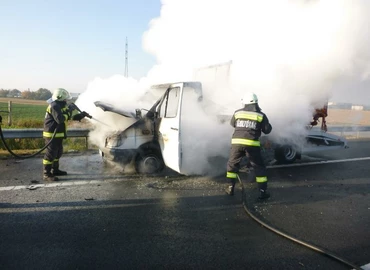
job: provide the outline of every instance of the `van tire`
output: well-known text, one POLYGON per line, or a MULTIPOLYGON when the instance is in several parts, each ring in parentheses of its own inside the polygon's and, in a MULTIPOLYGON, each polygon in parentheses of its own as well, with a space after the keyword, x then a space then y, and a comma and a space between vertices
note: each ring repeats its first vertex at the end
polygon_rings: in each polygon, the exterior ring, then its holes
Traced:
POLYGON ((296 148, 291 145, 284 145, 277 147, 275 150, 275 157, 276 161, 280 164, 289 164, 294 163, 297 158, 300 158, 300 154, 297 150, 296 148))
POLYGON ((137 173, 144 174, 153 174, 161 172, 164 169, 165 165, 161 155, 159 155, 154 152, 149 151, 137 155, 136 159, 135 160, 135 168, 137 173))

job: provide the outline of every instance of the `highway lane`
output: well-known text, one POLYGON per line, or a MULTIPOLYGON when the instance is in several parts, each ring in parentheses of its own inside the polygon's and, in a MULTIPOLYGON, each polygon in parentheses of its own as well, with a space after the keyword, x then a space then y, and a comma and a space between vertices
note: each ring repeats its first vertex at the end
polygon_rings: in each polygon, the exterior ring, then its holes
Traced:
MULTIPOLYGON (((176 269, 350 269, 340 263, 273 233, 259 225, 247 215, 242 207, 240 185, 234 198, 223 195, 224 177, 187 177, 170 174, 157 177, 127 176, 104 166, 95 153, 81 155, 65 155, 70 175, 66 176, 60 184, 54 185, 31 182, 38 180, 41 174, 40 159, 33 159, 16 162, 12 160, 0 160, 1 175, 0 204, 0 264, 7 269, 140 269, 170 268, 176 269)), ((269 187, 273 197, 266 203, 255 203, 256 190, 252 178, 247 174, 242 175, 246 187, 249 206, 259 218, 303 240, 319 245, 359 265, 370 263, 370 239, 368 229, 370 223, 369 176, 369 160, 310 165, 309 166, 274 168, 269 169, 270 183, 269 187)), ((365 157, 370 148, 369 142, 355 142, 348 148, 336 156, 329 154, 330 159, 365 157)), ((328 159, 324 156, 303 157, 302 163, 328 159)))

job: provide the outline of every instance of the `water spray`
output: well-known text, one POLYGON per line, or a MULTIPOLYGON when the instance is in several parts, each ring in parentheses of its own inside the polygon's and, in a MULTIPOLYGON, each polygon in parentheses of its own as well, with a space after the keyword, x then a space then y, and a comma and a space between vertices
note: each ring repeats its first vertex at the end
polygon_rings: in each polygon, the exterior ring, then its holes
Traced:
POLYGON ((70 110, 76 110, 78 111, 86 117, 88 117, 88 118, 96 121, 108 127, 110 126, 105 123, 97 119, 86 112, 81 110, 82 109, 79 109, 77 105, 73 103, 69 104, 69 106, 70 110))
POLYGON ((110 127, 110 126, 103 122, 99 120, 94 117, 90 116, 92 117, 89 117, 89 118, 94 120, 101 124, 106 125, 104 126, 110 127))

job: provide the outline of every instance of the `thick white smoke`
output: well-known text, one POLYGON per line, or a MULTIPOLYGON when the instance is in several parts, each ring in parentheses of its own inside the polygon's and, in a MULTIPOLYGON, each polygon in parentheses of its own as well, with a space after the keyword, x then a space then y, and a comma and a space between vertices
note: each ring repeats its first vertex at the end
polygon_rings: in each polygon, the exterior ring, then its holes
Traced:
POLYGON ((80 95, 76 103, 79 108, 93 116, 91 122, 95 127, 93 131, 89 134, 89 139, 91 142, 99 147, 104 147, 105 136, 114 132, 123 130, 134 122, 134 119, 118 115, 119 114, 104 111, 95 105, 95 101, 103 102, 119 109, 134 113, 136 108, 146 108, 153 104, 143 103, 142 98, 149 87, 145 80, 138 81, 131 78, 127 78, 122 75, 115 75, 107 79, 97 78, 90 82, 86 91, 80 95))
MULTIPOLYGON (((268 116, 273 126, 274 135, 280 137, 295 136, 303 131, 305 124, 311 120, 313 108, 323 106, 336 92, 336 85, 343 79, 357 78, 368 79, 370 72, 370 27, 370 2, 366 0, 295 0, 277 0, 263 1, 241 0, 162 0, 161 16, 152 20, 147 31, 143 35, 143 45, 145 50, 156 57, 158 63, 148 73, 147 77, 138 81, 122 78, 113 78, 93 81, 79 100, 82 105, 102 98, 124 108, 140 107, 137 101, 149 84, 193 80, 194 70, 206 66, 232 61, 227 78, 217 77, 217 84, 204 83, 204 97, 219 106, 217 111, 208 110, 200 130, 194 133, 198 145, 209 145, 210 137, 204 134, 220 134, 221 141, 228 142, 232 131, 225 132, 225 126, 218 127, 212 121, 208 121, 209 116, 218 113, 220 107, 231 113, 241 106, 240 99, 246 91, 253 91, 258 95, 262 109, 268 116)), ((203 172, 205 166, 197 159, 193 173, 203 172)), ((206 157, 210 147, 200 147, 198 149, 206 157)), ((199 123, 201 113, 186 116, 195 118, 199 123)), ((221 155, 229 155, 223 146, 221 155)), ((190 130, 195 127, 189 126, 190 130)))

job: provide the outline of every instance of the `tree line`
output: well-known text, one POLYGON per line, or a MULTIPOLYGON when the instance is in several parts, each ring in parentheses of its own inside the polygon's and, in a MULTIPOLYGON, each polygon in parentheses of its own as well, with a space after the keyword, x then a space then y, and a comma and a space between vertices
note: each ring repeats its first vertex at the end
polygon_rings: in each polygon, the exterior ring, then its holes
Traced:
POLYGON ((40 88, 36 91, 31 91, 29 90, 21 91, 17 89, 8 90, 6 89, 0 89, 0 97, 16 98, 20 98, 34 100, 46 100, 50 98, 51 98, 52 94, 50 90, 44 88, 40 88))

